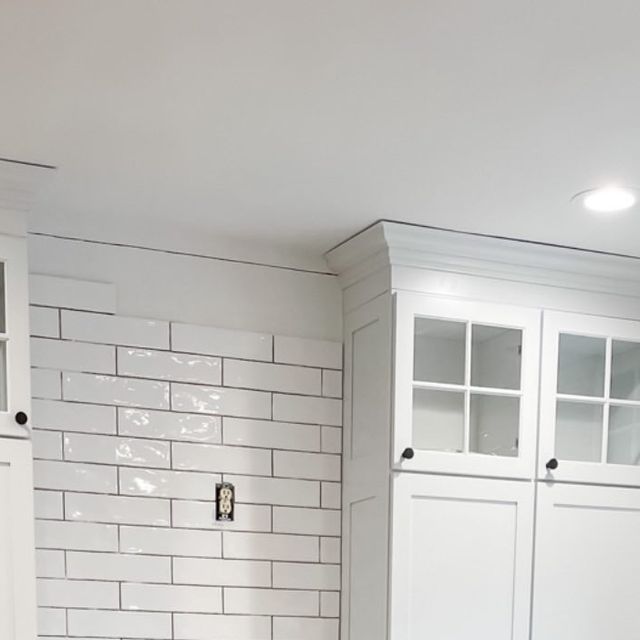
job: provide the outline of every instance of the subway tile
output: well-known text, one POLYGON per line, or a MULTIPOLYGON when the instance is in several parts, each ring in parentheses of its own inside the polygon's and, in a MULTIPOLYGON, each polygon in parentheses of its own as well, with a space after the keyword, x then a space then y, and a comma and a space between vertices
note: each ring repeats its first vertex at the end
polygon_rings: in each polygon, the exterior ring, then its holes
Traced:
POLYGON ((38 607, 37 614, 37 622, 38 638, 43 638, 43 636, 65 636, 67 631, 66 626, 66 613, 64 609, 52 608, 38 607))
POLYGON ((174 640, 271 640, 271 618, 266 616, 216 615, 186 614, 174 614, 174 640))
POLYGON ((340 530, 341 512, 337 510, 315 509, 280 507, 273 507, 273 531, 277 533, 290 533, 316 535, 331 536, 340 536, 340 530))
POLYGON ((283 617, 283 618, 273 618, 273 640, 338 640, 339 634, 339 627, 338 620, 325 618, 305 618, 283 617))
POLYGON ((37 579, 37 602, 41 606, 81 608, 114 609, 119 609, 119 589, 116 583, 93 581, 54 579, 37 579))
POLYGON ((298 590, 294 591, 267 589, 235 588, 224 588, 224 606, 226 614, 278 615, 308 616, 319 615, 319 594, 315 592, 298 590))
POLYGON ((30 335, 35 336, 58 338, 60 334, 59 317, 59 313, 58 309, 48 308, 44 307, 30 306, 29 310, 30 324, 30 335))
POLYGON ((342 426, 342 403, 339 399, 277 394, 273 395, 273 419, 291 422, 297 422, 335 426, 342 426))
POLYGON ((319 367, 330 369, 342 369, 342 344, 328 341, 279 336, 274 337, 274 362, 319 367))
POLYGON ((191 354, 118 347, 118 371, 119 375, 196 383, 211 385, 219 385, 221 381, 221 362, 220 358, 191 354))
POLYGON ((177 469, 207 471, 219 473, 226 473, 260 475, 271 475, 271 450, 240 447, 233 447, 213 445, 178 443, 174 443, 172 447, 172 459, 173 467, 177 469))
POLYGON ((233 560, 227 559, 200 559, 175 557, 173 561, 173 582, 178 584, 232 586, 271 587, 271 563, 263 561, 233 560))
POLYGON ((305 561, 314 562, 319 560, 319 547, 317 538, 309 536, 300 536, 277 534, 245 533, 235 532, 223 532, 223 546, 225 558, 264 560, 305 561))
POLYGON ((187 556, 210 558, 221 556, 221 533, 217 531, 205 531, 174 528, 127 527, 123 526, 120 530, 120 548, 122 552, 131 553, 144 553, 158 555, 187 556))
POLYGON ((338 482, 321 482, 321 507, 327 509, 341 509, 341 484, 338 482))
POLYGON ((56 340, 41 338, 31 338, 31 365, 35 367, 73 371, 111 374, 115 374, 115 348, 110 346, 64 340, 56 340))
POLYGON ((111 283, 96 282, 41 274, 29 274, 29 285, 30 303, 41 305, 110 313, 114 313, 116 305, 116 294, 115 285, 111 283))
POLYGON ((321 433, 322 451, 326 453, 334 453, 339 454, 342 450, 342 429, 337 427, 321 427, 321 433))
POLYGON ((267 334, 216 328, 178 323, 172 323, 171 327, 172 335, 172 348, 177 351, 182 351, 190 353, 199 353, 227 357, 268 361, 272 361, 272 336, 267 334))
POLYGON ((341 460, 340 456, 327 454, 294 452, 286 451, 274 451, 273 457, 274 469, 274 476, 306 479, 329 480, 340 481, 341 464, 341 460))
POLYGON ((333 591, 320 592, 320 613, 321 617, 330 617, 339 618, 340 614, 340 593, 333 591))
POLYGON ((119 434, 145 438, 155 438, 199 442, 214 444, 221 443, 221 417, 201 414, 192 414, 125 408, 118 408, 119 434))
POLYGON ((64 551, 59 550, 37 549, 35 552, 36 576, 40 578, 60 578, 65 576, 65 556, 64 551))
POLYGON ((36 518, 43 519, 63 519, 63 513, 62 492, 54 491, 48 491, 36 490, 34 493, 34 514, 36 518))
POLYGON ((58 432, 40 430, 35 428, 32 432, 33 458, 39 459, 62 460, 62 434, 58 432))
POLYGON ((66 549, 98 551, 117 551, 118 541, 117 526, 102 524, 74 522, 48 521, 40 520, 35 522, 36 542, 36 547, 41 548, 66 549))
POLYGON ((169 349, 169 329, 168 322, 118 316, 62 310, 61 315, 61 332, 63 338, 81 341, 161 349, 169 349))
POLYGON ((34 483, 36 488, 105 493, 115 493, 117 489, 117 472, 115 468, 102 465, 86 464, 52 461, 34 460, 34 483))
POLYGON ((208 502, 174 500, 172 506, 173 526, 183 528, 258 531, 266 532, 271 531, 271 507, 267 505, 235 504, 235 520, 231 522, 216 522, 215 517, 215 505, 214 501, 208 502))
POLYGON ((341 559, 341 542, 340 538, 330 537, 322 537, 320 540, 320 558, 322 563, 340 563, 341 559))
POLYGON ((191 385, 172 383, 172 409, 179 411, 254 418, 271 418, 271 394, 265 392, 211 387, 203 387, 191 385))
POLYGON ((65 514, 67 520, 94 522, 134 524, 142 524, 158 526, 169 526, 171 521, 169 501, 160 499, 73 493, 65 493, 65 514))
POLYGON ((147 584, 130 584, 124 583, 122 587, 122 609, 129 610, 181 612, 217 613, 222 612, 222 589, 217 587, 147 584))
POLYGON ((93 638, 102 636, 114 638, 168 640, 172 637, 171 622, 171 615, 167 613, 152 613, 132 611, 68 610, 68 617, 69 636, 84 636, 93 638))
POLYGON ((119 469, 120 477, 120 493, 131 495, 145 495, 155 497, 182 498, 184 499, 205 500, 212 498, 215 494, 215 484, 221 480, 220 475, 197 472, 155 470, 126 468, 119 469))
POLYGON ((76 432, 99 433, 116 433, 116 411, 114 407, 49 400, 33 400, 32 404, 33 416, 33 423, 37 429, 60 430, 76 432))
POLYGON ((223 444, 309 451, 320 451, 320 427, 316 425, 310 425, 226 417, 223 420, 223 444))
POLYGON ((70 578, 93 579, 97 580, 165 583, 171 582, 171 573, 170 558, 140 555, 126 555, 114 553, 89 553, 67 552, 67 574, 70 578))
POLYGON ((62 396, 61 371, 33 368, 31 370, 31 394, 33 398, 59 400, 62 396))
POLYGON ((166 468, 170 467, 170 447, 169 443, 158 441, 143 439, 96 435, 76 434, 65 434, 64 441, 65 460, 118 465, 139 466, 166 468))
POLYGON ((322 395, 327 397, 342 398, 343 382, 342 371, 330 370, 322 370, 322 395))
POLYGON ((279 588, 320 590, 339 590, 341 577, 339 565, 299 563, 281 563, 277 562, 273 564, 273 588, 279 588))
POLYGON ((224 364, 224 386, 290 393, 296 393, 312 395, 321 395, 321 371, 318 369, 241 360, 225 359, 224 364))
POLYGON ((236 499, 240 502, 295 506, 308 506, 315 507, 320 506, 320 484, 314 481, 259 477, 226 475, 224 480, 234 484, 236 489, 236 499))
POLYGON ((67 400, 103 404, 112 404, 146 408, 169 409, 169 383, 165 382, 79 373, 65 373, 63 377, 63 397, 67 400))

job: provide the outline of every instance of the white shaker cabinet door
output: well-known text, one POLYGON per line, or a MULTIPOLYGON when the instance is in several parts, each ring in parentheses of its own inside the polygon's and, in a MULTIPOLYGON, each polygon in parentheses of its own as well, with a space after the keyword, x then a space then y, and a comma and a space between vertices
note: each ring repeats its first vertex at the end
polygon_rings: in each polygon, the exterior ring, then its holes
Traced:
POLYGON ((538 497, 532 639, 537 640, 561 639, 567 640, 629 640, 640 636, 640 555, 638 551, 640 539, 640 493, 637 489, 546 483, 540 483, 538 497))
POLYGON ((489 639, 494 640, 529 640, 530 597, 533 533, 534 488, 532 482, 431 476, 401 473, 394 478, 391 566, 391 639, 424 640, 428 638, 447 640, 489 639))
POLYGON ((32 457, 30 441, 0 438, 0 639, 5 640, 36 640, 35 564, 34 558, 32 457))

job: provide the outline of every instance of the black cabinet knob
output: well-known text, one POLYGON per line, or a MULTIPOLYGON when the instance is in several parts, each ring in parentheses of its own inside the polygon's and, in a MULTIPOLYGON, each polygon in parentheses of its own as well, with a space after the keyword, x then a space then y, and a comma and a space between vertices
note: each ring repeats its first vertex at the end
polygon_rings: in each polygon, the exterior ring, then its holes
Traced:
POLYGON ((20 411, 15 414, 15 420, 17 424, 21 425, 25 425, 28 421, 28 417, 26 413, 22 411, 20 411))
POLYGON ((415 454, 414 449, 410 447, 406 448, 405 448, 401 455, 402 455, 402 458, 407 459, 409 460, 413 458, 415 454))
POLYGON ((559 464, 557 459, 555 458, 551 458, 546 464, 547 469, 552 471, 557 469, 559 464))

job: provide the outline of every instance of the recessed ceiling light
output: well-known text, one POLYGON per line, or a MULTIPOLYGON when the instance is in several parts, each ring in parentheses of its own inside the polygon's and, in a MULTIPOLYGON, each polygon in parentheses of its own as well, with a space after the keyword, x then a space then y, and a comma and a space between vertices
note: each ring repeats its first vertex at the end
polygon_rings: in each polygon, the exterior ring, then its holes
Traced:
POLYGON ((635 189, 619 187, 607 187, 581 192, 572 199, 580 201, 587 210, 600 213, 613 213, 627 210, 634 206, 638 199, 635 189))

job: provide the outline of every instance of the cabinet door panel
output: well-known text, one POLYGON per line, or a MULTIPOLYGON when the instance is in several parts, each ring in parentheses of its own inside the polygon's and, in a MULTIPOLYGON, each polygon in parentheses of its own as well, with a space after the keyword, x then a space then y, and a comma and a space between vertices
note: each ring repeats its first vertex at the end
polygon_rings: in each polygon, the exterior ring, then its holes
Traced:
POLYGON ((640 584, 640 495, 637 490, 615 487, 599 487, 563 484, 540 483, 538 495, 532 640, 559 638, 565 640, 627 640, 637 636, 640 625, 640 608, 637 603, 640 584))
POLYGON ((533 477, 537 418, 540 323, 540 311, 532 309, 398 292, 395 299, 394 467, 405 470, 522 478, 533 477), (404 458, 402 454, 408 447, 414 450, 414 458, 404 458))
POLYGON ((394 477, 394 495, 392 532, 391 637, 412 640, 428 638, 445 638, 449 640, 468 640, 472 638, 490 638, 494 640, 527 640, 529 632, 529 613, 533 528, 533 486, 530 482, 413 475, 402 473, 394 477))

